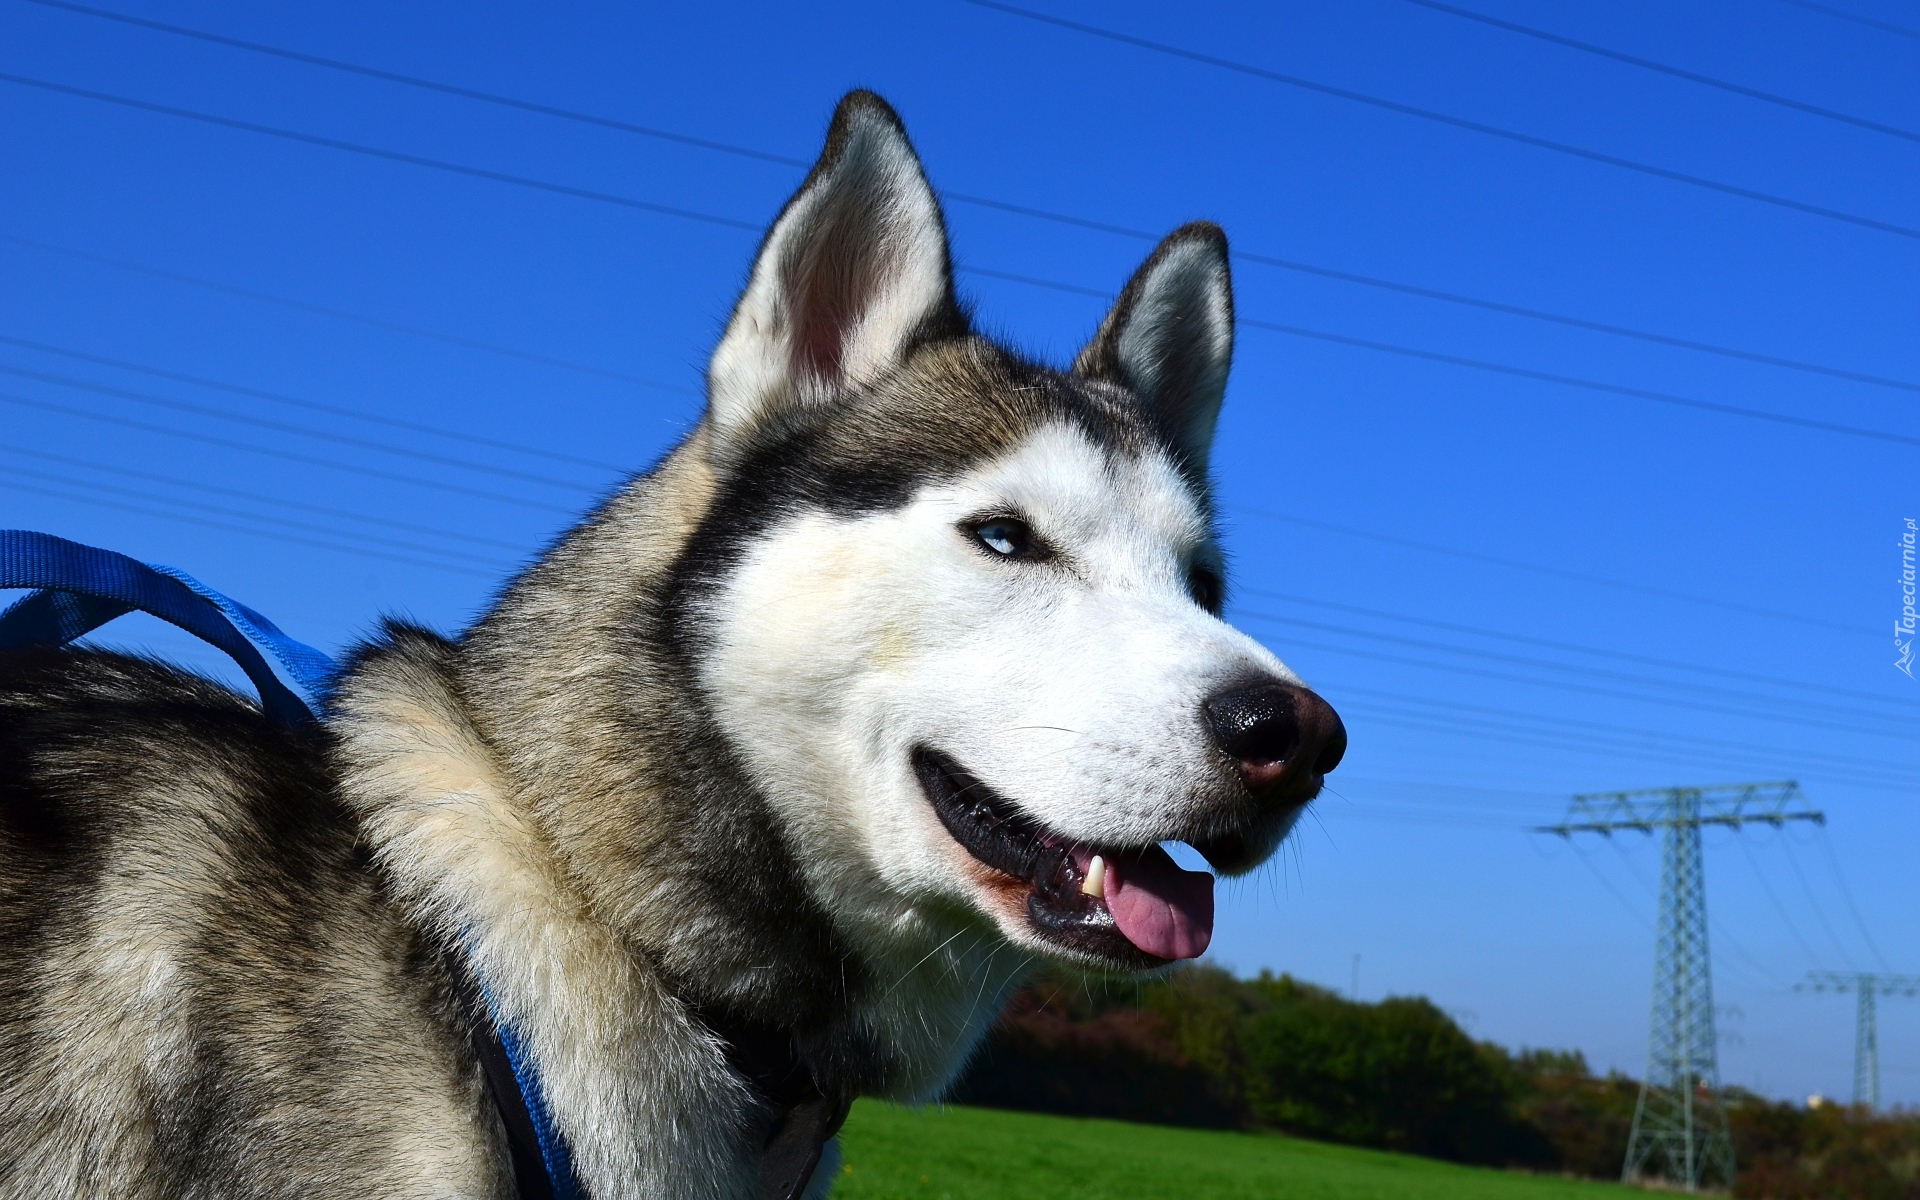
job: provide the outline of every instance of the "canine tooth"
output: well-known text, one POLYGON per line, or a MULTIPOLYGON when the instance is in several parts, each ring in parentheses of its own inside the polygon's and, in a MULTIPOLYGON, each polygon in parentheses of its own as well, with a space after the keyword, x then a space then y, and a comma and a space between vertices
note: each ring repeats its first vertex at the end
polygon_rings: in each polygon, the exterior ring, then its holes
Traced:
POLYGON ((1101 899, 1105 899, 1105 886, 1106 864, 1101 856, 1094 855, 1089 864, 1086 876, 1079 889, 1085 894, 1101 899))

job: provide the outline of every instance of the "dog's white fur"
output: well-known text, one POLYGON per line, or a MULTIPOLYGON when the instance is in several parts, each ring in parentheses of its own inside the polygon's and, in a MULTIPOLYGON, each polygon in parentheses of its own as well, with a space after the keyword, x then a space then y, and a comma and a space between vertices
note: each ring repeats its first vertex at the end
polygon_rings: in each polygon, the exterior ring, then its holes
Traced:
POLYGON ((944 937, 954 931, 953 911, 984 910, 1013 945, 1047 952, 1018 902, 982 886, 974 860, 942 829, 909 765, 913 746, 936 745, 1052 831, 1087 843, 1138 844, 1169 824, 1167 815, 1218 778, 1217 753, 1200 716, 1202 701, 1233 679, 1250 675, 1295 678, 1267 649, 1197 606, 1185 588, 1188 562, 1211 552, 1206 523, 1178 469, 1162 455, 1114 457, 1063 423, 1038 430, 1017 449, 893 510, 852 519, 802 514, 760 537, 711 606, 715 637, 703 678, 709 701, 802 845, 810 884, 870 950, 893 944, 907 930, 944 937), (994 559, 954 532, 969 515, 1019 511, 1059 557, 1044 566, 994 559))
MULTIPOLYGON (((1188 563, 1213 552, 1205 518, 1180 467, 1158 452, 1118 458, 1067 425, 1050 426, 959 480, 930 486, 903 507, 851 520, 804 513, 761 535, 712 603, 713 648, 700 683, 797 845, 809 886, 870 964, 892 974, 865 1014, 905 1064, 896 1098, 923 1100, 946 1081, 1044 944, 1015 901, 982 885, 978 867, 939 825, 908 765, 913 745, 937 744, 1053 830, 1088 842, 1135 843, 1217 771, 1199 711, 1203 698, 1239 674, 1292 677, 1267 650, 1196 606, 1185 588, 1188 563), (1060 556, 1044 570, 992 560, 954 535, 958 521, 988 511, 1019 511, 1060 556)), ((444 681, 415 674, 396 688, 363 681, 343 698, 340 717, 357 765, 346 790, 417 920, 470 946, 502 1017, 524 1032, 584 1182, 602 1195, 727 1195, 746 1189, 738 1149, 725 1135, 748 1103, 716 1042, 593 916, 504 782, 444 681)), ((712 363, 710 425, 719 455, 776 407, 872 380, 891 366, 945 289, 945 248, 936 207, 912 153, 883 126, 859 128, 835 170, 856 176, 843 188, 804 189, 774 227, 712 363), (887 242, 866 308, 845 330, 832 378, 807 375, 806 320, 791 291, 811 249, 793 237, 874 196, 880 200, 844 219, 887 242)), ((1199 256, 1174 254, 1148 280, 1145 317, 1120 342, 1121 357, 1151 389, 1161 328, 1198 305, 1232 328, 1213 292, 1225 285, 1199 256)), ((1204 463, 1218 400, 1190 419, 1186 453, 1204 463)))
MULTIPOLYGON (((950 1079, 1036 955, 1058 952, 1031 929, 1019 898, 984 883, 981 867, 941 828, 908 764, 913 745, 936 744, 1052 830, 1086 842, 1138 843, 1216 777, 1220 766, 1199 713, 1204 698, 1238 676, 1295 677, 1270 652, 1194 604, 1185 583, 1190 563, 1217 555, 1189 473, 1160 450, 1117 456, 1068 424, 1050 425, 959 479, 929 485, 902 507, 850 519, 808 511, 759 534, 729 578, 706 602, 713 639, 700 681, 709 703, 793 840, 808 887, 881 980, 862 1013, 903 1066, 891 1089, 896 1100, 927 1100, 950 1079), (1018 511, 1060 555, 1044 568, 993 560, 954 533, 965 517, 1018 511)), ((751 1191, 731 1130, 749 1101, 712 1038, 589 910, 523 805, 514 802, 444 680, 410 678, 391 690, 359 680, 340 706, 356 766, 346 788, 417 919, 470 945, 504 1018, 524 1030, 583 1180, 599 1195, 727 1196, 751 1191)), ((797 195, 770 232, 711 364, 707 452, 718 462, 786 406, 824 404, 887 373, 946 294, 946 247, 937 207, 912 151, 890 124, 859 123, 835 165, 797 195), (805 280, 837 238, 840 255, 874 263, 854 313, 810 313, 805 280)), ((1230 301, 1217 257, 1179 247, 1148 271, 1116 353, 1131 386, 1151 403, 1173 338, 1211 337, 1212 360, 1176 430, 1187 471, 1204 470, 1231 349, 1230 301)), ((824 1190, 837 1159, 830 1155, 815 1181, 824 1190)))

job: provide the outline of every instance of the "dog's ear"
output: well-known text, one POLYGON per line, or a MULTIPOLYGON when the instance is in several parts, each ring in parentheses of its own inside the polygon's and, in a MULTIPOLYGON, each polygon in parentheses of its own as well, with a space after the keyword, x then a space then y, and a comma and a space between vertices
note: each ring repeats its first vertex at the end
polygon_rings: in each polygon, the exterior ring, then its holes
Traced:
POLYGON ((769 231, 709 368, 709 414, 723 440, 738 437, 783 408, 825 401, 879 378, 919 340, 965 332, 966 319, 954 296, 942 213, 899 118, 885 101, 869 91, 848 93, 836 110, 821 157, 769 231))
POLYGON ((1169 234, 1132 277, 1095 335, 1073 364, 1075 374, 1124 386, 1135 392, 1159 421, 1189 470, 1204 476, 1231 361, 1234 327, 1230 270, 1225 233, 1211 222, 1194 222, 1169 234))

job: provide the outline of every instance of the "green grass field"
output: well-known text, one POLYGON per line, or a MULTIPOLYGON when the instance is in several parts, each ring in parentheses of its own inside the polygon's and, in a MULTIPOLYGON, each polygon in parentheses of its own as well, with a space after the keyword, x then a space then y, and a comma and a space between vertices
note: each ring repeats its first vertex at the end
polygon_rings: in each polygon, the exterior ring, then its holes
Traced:
POLYGON ((845 1165, 834 1195, 837 1200, 907 1197, 934 1200, 1115 1200, 1156 1197, 1193 1200, 1602 1200, 1640 1194, 1616 1185, 1522 1175, 1277 1136, 1204 1131, 957 1107, 913 1110, 865 1101, 856 1104, 841 1136, 845 1165))

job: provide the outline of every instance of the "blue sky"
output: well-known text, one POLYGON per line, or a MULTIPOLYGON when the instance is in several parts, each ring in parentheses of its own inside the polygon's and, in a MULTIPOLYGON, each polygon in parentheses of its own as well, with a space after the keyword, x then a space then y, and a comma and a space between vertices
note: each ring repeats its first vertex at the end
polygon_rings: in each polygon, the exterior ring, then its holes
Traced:
MULTIPOLYGON (((1239 619, 1335 702, 1352 730, 1352 754, 1281 860, 1226 892, 1214 959, 1349 987, 1357 953, 1362 996, 1422 992, 1501 1043, 1570 1047, 1637 1074, 1644 1061, 1658 848, 1638 835, 1572 844, 1531 833, 1578 791, 1797 778, 1828 825, 1706 836, 1724 1078, 1785 1097, 1850 1090, 1852 999, 1793 990, 1809 968, 1918 971, 1920 686, 1893 668, 1900 528, 1919 512, 1920 39, 1785 2, 1574 5, 1475 0, 1478 12, 1895 128, 1873 131, 1398 0, 1276 5, 1045 2, 1050 15, 1813 208, 1749 198, 954 0, 907 6, 136 3, 114 11, 644 126, 734 151, 536 114, 18 0, 0 0, 0 73, 719 218, 705 221, 9 82, 0 93, 0 519, 185 567, 332 651, 394 612, 457 631, 504 578, 625 472, 654 460, 697 416, 702 368, 762 226, 797 182, 840 92, 869 85, 899 106, 948 205, 963 286, 988 330, 1063 362, 1150 245, 1139 238, 1201 216, 1222 222, 1243 258, 1235 268, 1243 330, 1216 457, 1239 619), (1407 292, 1407 286, 1828 369, 1786 367, 1407 292), (1837 432, 1629 394, 1645 393, 1866 431, 1837 432), (985 200, 1116 228, 1015 213, 985 200)), ((1920 1103, 1920 1002, 1882 1001, 1885 1094, 1920 1103)), ((131 618, 112 633, 215 671, 212 654, 131 618)), ((1885 0, 1848 0, 1850 12, 1920 31, 1920 19, 1885 0)))

